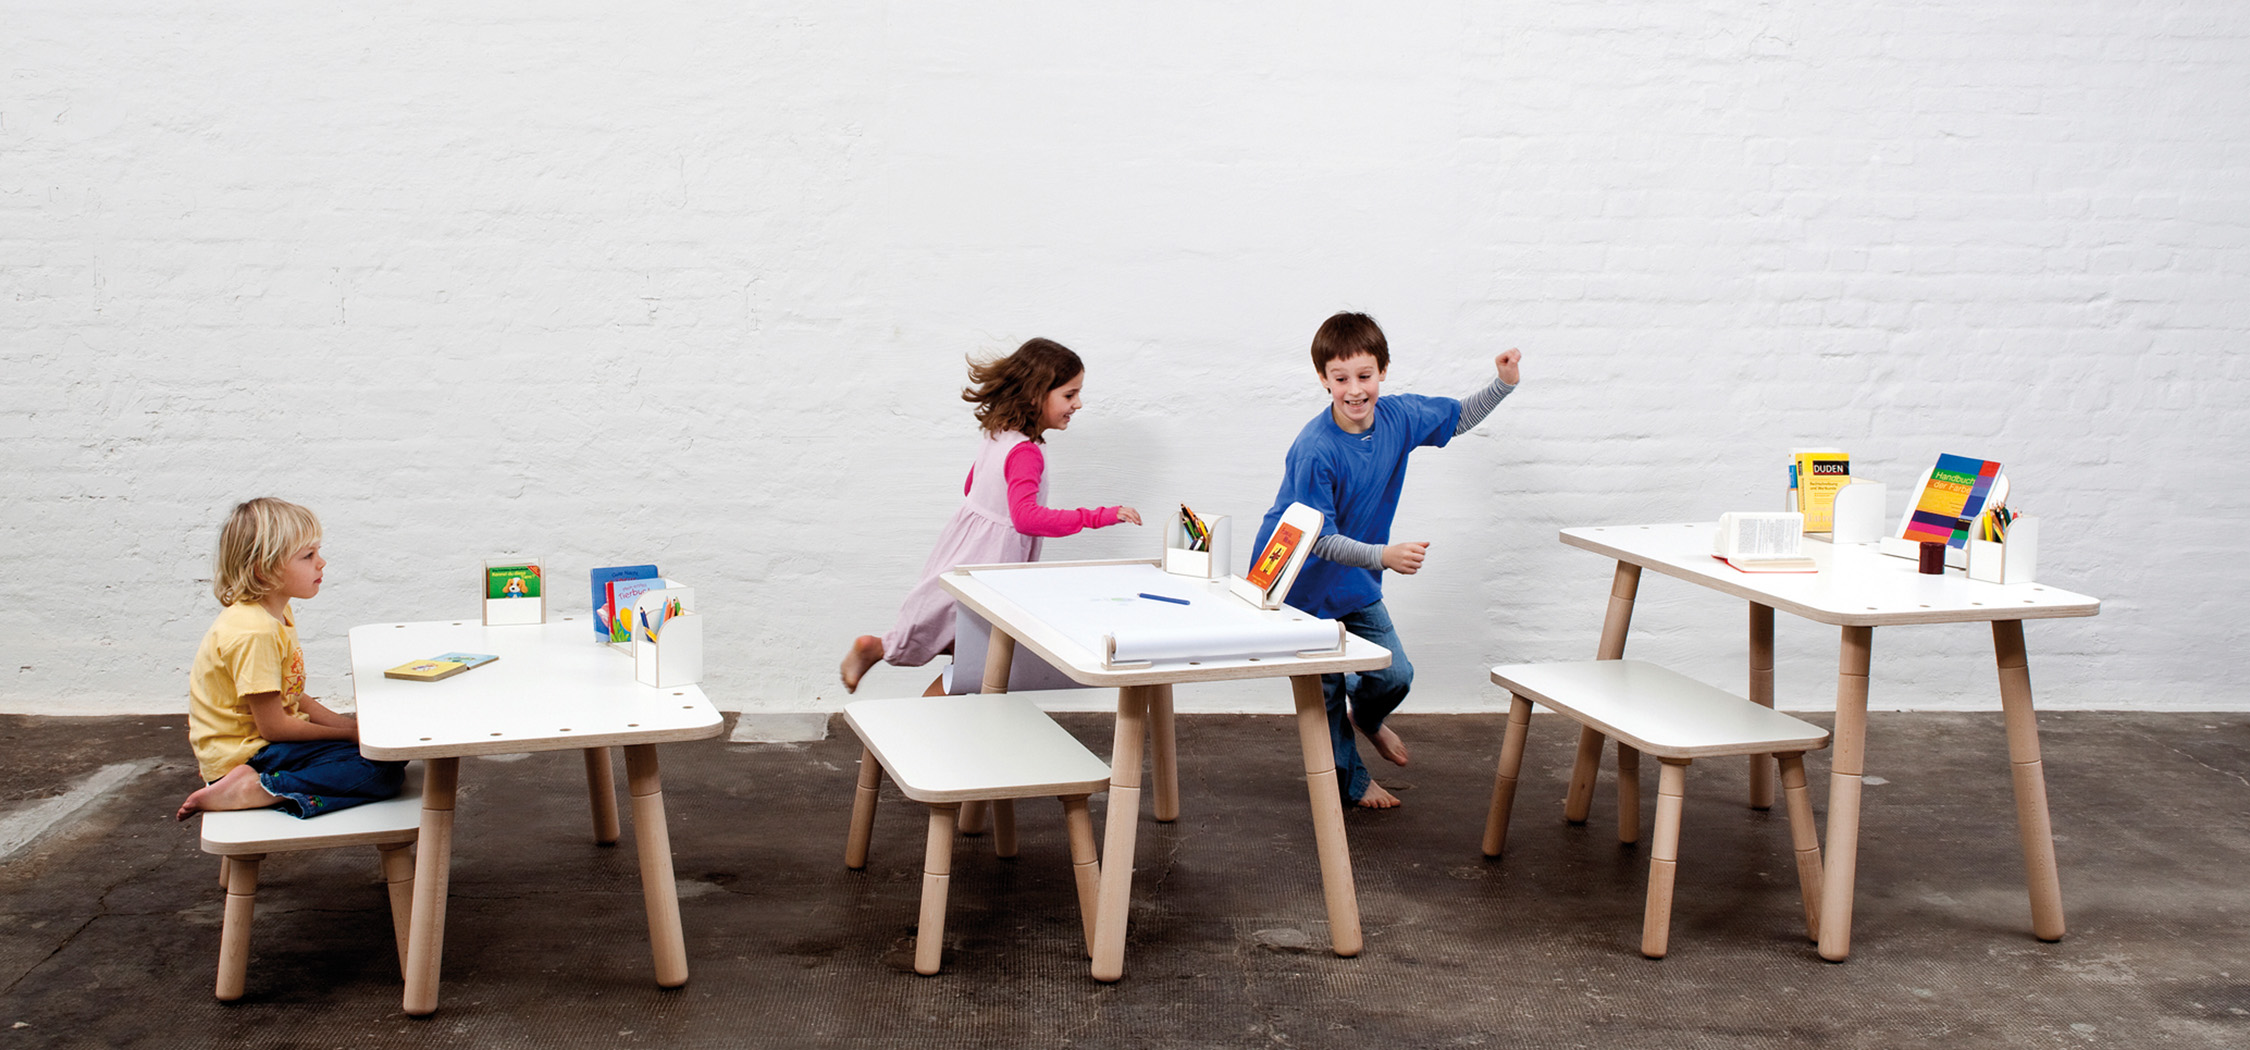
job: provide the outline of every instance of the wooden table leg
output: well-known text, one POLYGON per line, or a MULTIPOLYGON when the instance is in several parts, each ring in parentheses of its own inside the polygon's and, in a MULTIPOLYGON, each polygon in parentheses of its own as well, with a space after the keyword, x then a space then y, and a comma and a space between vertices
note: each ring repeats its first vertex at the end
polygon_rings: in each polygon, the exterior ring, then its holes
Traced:
MULTIPOLYGON (((980 690, 984 694, 1007 694, 1016 644, 1014 638, 995 626, 989 636, 985 668, 980 690)), ((955 825, 960 835, 979 835, 984 832, 989 808, 986 800, 970 800, 962 804, 955 825)))
POLYGON ((409 933, 408 961, 402 1007, 410 1016, 429 1016, 436 1008, 443 948, 445 908, 449 882, 451 840, 459 765, 458 757, 425 759, 422 819, 416 850, 415 879, 409 933))
MULTIPOLYGON (((1774 708, 1774 608, 1753 602, 1749 606, 1748 644, 1749 654, 1748 679, 1748 699, 1767 708, 1774 708)), ((1748 757, 1751 808, 1762 810, 1770 809, 1774 800, 1774 757, 1768 754, 1755 754, 1748 757)))
POLYGON ((1170 683, 1152 687, 1150 701, 1151 760, 1153 777, 1154 817, 1158 822, 1172 822, 1179 816, 1179 797, 1173 693, 1170 683))
POLYGON ((606 747, 585 748, 583 752, 596 844, 610 847, 616 844, 620 835, 619 813, 615 794, 614 775, 610 749, 606 747))
POLYGON ((1111 758, 1111 777, 1107 801, 1091 974, 1097 981, 1114 982, 1122 977, 1141 792, 1141 772, 1150 688, 1145 686, 1120 687, 1111 758))
POLYGON ((1994 620, 1992 625, 2021 841, 2032 912, 2034 935, 2044 941, 2058 941, 2066 934, 2058 871, 2055 855, 2022 624, 2020 620, 1994 620))
POLYGON ((657 983, 668 988, 683 986, 689 977, 656 748, 655 744, 634 744, 624 747, 641 878, 657 983))
MULTIPOLYGON (((1620 561, 1616 568, 1596 659, 1611 660, 1622 658, 1641 572, 1639 566, 1620 561)), ((1588 817, 1594 785, 1598 774, 1603 737, 1598 730, 1582 727, 1566 800, 1565 816, 1571 823, 1583 823, 1588 817)))
POLYGON ((1636 844, 1639 840, 1640 806, 1639 751, 1621 740, 1617 742, 1618 836, 1620 844, 1636 844))
POLYGON ((1820 956, 1831 961, 1843 961, 1849 954, 1865 746, 1872 626, 1844 626, 1841 635, 1826 844, 1818 930, 1820 956))
POLYGON ((1338 956, 1353 957, 1362 951, 1363 939, 1342 808, 1344 804, 1334 762, 1334 745, 1330 738, 1324 692, 1319 675, 1297 675, 1291 679, 1320 869, 1333 950, 1338 956))

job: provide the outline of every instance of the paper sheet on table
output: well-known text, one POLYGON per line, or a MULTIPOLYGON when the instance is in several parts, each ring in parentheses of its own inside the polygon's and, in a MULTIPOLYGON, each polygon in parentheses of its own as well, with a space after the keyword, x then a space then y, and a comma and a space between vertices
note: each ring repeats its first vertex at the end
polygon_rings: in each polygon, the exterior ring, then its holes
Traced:
POLYGON ((1214 593, 1205 582, 1168 574, 1151 564, 1046 567, 1024 570, 997 570, 977 574, 980 580, 1095 655, 1106 653, 1105 636, 1116 636, 1116 661, 1237 658, 1335 649, 1339 635, 1336 621, 1319 619, 1297 610, 1261 611, 1225 593, 1214 593), (1189 600, 1183 605, 1140 598, 1142 592, 1189 600))

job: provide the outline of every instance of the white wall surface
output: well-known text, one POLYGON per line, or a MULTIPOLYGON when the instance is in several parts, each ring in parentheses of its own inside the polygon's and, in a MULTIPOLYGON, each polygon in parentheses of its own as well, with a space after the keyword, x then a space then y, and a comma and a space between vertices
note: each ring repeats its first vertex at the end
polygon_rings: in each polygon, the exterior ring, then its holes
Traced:
MULTIPOLYGON (((1488 664, 1592 655, 1611 565, 1555 541, 1563 525, 1680 520, 1776 506, 1787 446, 1839 444, 1894 500, 1940 451, 2000 459, 2043 531, 2042 580, 2104 598, 2101 617, 2030 625, 2034 686, 2045 708, 2240 709, 2250 308, 2250 7, 2232 0, 1699 3, 940 5, 860 3, 217 5, 17 0, 0 31, 1 598, 18 619, 0 637, 0 709, 53 712, 181 709, 189 657, 212 615, 207 554, 231 502, 270 493, 311 505, 327 524, 328 588, 300 610, 316 689, 347 693, 345 631, 355 623, 472 615, 481 557, 539 553, 575 607, 589 566, 649 560, 697 586, 712 618, 709 691, 724 708, 821 709, 842 703, 834 665, 853 635, 884 630, 957 497, 974 438, 961 360, 1045 334, 1089 360, 1088 407, 1050 447, 1053 500, 1260 515, 1291 437, 1324 403, 1304 352, 1326 314, 1362 308, 1384 323, 1397 356, 1386 389, 1457 395, 1481 386, 1499 349, 1522 347, 1526 384, 1477 434, 1415 457, 1396 537, 1433 541, 1427 571, 1387 587, 1421 676, 1409 712, 1491 706, 1488 664)), ((1995 708, 1989 633, 1973 625, 1877 631, 1874 707, 1995 708)), ((1739 689, 1744 615, 1738 602, 1652 575, 1644 584, 1632 652, 1739 689)), ((1781 617, 1783 706, 1829 706, 1835 631, 1781 617)), ((1151 554, 1155 530, 1120 528, 1052 542, 1050 559, 1151 554)), ((1182 691, 1181 707, 1287 704, 1270 684, 1182 691)), ((918 691, 933 669, 882 669, 871 691, 918 691)))

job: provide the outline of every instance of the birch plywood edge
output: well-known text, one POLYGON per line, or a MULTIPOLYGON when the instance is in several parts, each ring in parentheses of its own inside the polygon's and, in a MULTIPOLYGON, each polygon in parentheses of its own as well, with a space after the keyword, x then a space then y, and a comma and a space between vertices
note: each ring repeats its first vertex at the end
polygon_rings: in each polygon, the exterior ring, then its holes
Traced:
POLYGON ((1710 555, 1715 526, 1709 522, 1579 527, 1560 530, 1562 543, 1826 624, 1864 627, 2095 616, 2101 607, 2098 599, 2042 584, 1999 585, 1972 580, 1956 570, 1930 577, 1916 573, 1913 563, 1879 554, 1872 546, 1840 546, 1809 539, 1804 547, 1819 567, 1813 574, 1751 574, 1738 572, 1710 555))

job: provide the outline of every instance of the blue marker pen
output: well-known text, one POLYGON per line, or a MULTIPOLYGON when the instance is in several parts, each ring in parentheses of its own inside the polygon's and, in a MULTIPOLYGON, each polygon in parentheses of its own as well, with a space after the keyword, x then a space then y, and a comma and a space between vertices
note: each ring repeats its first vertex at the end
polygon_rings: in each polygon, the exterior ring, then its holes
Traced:
POLYGON ((1189 600, 1148 593, 1140 592, 1137 597, 1164 602, 1185 605, 1192 604, 1189 600))

